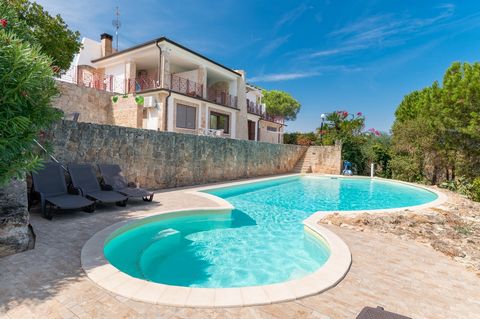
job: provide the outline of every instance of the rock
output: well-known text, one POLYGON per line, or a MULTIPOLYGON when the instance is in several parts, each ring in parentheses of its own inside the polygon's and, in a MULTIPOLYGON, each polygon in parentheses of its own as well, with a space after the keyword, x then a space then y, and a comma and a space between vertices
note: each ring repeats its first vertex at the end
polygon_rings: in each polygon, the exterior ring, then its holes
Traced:
POLYGON ((0 257, 6 256, 12 254, 26 250, 32 245, 31 240, 32 237, 29 230, 29 219, 26 183, 24 180, 13 179, 11 183, 0 189, 0 206, 2 210, 0 214, 0 257))
POLYGON ((441 241, 434 241, 431 245, 433 248, 443 253, 448 256, 453 257, 462 257, 462 258, 466 256, 467 255, 455 247, 452 246, 445 242, 441 241))

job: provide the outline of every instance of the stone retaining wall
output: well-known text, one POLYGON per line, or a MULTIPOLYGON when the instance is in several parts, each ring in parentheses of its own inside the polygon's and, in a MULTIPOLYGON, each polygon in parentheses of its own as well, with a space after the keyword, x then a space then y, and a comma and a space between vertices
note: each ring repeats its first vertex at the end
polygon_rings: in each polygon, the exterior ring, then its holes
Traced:
POLYGON ((82 86, 78 86, 75 84, 59 81, 57 81, 57 87, 61 94, 52 101, 52 106, 61 110, 66 114, 74 113, 75 112, 80 113, 78 121, 82 122, 102 124, 113 124, 112 105, 111 98, 114 94, 112 93, 82 86))
POLYGON ((103 163, 116 163, 121 166, 129 181, 138 183, 142 187, 158 189, 191 185, 290 172, 307 149, 302 146, 275 144, 174 133, 114 126, 61 121, 55 125, 46 137, 52 145, 56 157, 63 163, 75 162, 96 164, 103 163))
POLYGON ((312 173, 323 174, 341 174, 341 150, 342 148, 340 143, 333 146, 309 146, 308 152, 312 154, 311 165, 312 173))

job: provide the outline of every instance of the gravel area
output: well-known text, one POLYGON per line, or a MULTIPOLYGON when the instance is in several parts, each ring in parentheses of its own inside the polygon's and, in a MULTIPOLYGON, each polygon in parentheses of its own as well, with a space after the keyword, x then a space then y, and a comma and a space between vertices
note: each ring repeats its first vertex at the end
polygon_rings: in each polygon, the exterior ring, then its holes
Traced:
POLYGON ((436 250, 452 258, 463 265, 469 270, 475 272, 480 278, 480 203, 471 201, 463 196, 447 190, 434 188, 448 195, 448 201, 439 207, 421 209, 413 211, 408 209, 397 213, 361 213, 354 215, 344 215, 336 213, 325 217, 321 222, 364 232, 372 232, 389 233, 404 239, 412 239, 423 244, 429 245, 436 250))

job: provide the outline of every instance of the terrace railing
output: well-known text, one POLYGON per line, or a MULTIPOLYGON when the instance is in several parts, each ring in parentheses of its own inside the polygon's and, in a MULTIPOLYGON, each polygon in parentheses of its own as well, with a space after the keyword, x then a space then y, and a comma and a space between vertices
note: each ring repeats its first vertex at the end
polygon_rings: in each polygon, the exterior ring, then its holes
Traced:
POLYGON ((263 119, 273 122, 278 123, 283 125, 285 122, 284 118, 279 116, 274 116, 267 113, 264 113, 262 116, 263 119))
POLYGON ((76 84, 80 86, 89 87, 99 90, 117 93, 132 93, 145 91, 162 88, 169 89, 175 92, 198 98, 204 99, 215 103, 234 108, 238 108, 238 104, 237 97, 224 91, 213 88, 207 88, 205 97, 204 90, 204 86, 194 81, 179 76, 175 74, 169 74, 165 75, 163 86, 159 81, 156 74, 147 74, 139 76, 135 78, 126 79, 123 77, 105 74, 89 66, 79 66, 73 68, 62 74, 59 80, 76 84))
POLYGON ((273 122, 281 124, 284 124, 284 118, 279 116, 275 116, 271 115, 264 111, 264 107, 261 105, 257 104, 254 102, 247 99, 247 112, 260 116, 264 119, 273 122))
POLYGON ((247 107, 247 112, 261 116, 263 113, 263 106, 255 103, 256 102, 251 101, 248 99, 246 99, 247 107))
POLYGON ((207 100, 212 102, 215 103, 234 108, 237 108, 238 104, 237 101, 237 97, 229 94, 225 91, 212 88, 208 88, 207 91, 207 100))
POLYGON ((143 75, 135 78, 131 78, 127 80, 128 84, 127 93, 141 92, 144 91, 160 88, 160 84, 158 80, 157 76, 148 74, 149 75, 143 75))
POLYGON ((203 89, 203 85, 196 82, 179 76, 175 74, 171 74, 166 77, 170 81, 166 81, 166 88, 168 88, 175 92, 198 98, 204 98, 203 89))
POLYGON ((80 66, 76 67, 73 67, 61 74, 58 80, 62 81, 76 84, 79 86, 87 87, 109 92, 123 93, 125 89, 125 82, 123 78, 105 74, 93 68, 86 66, 80 66))

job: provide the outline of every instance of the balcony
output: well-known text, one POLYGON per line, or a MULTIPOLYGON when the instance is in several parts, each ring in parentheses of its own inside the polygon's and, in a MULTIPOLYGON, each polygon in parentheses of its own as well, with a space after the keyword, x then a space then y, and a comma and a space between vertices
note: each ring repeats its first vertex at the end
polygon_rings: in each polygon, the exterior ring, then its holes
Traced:
POLYGON ((207 100, 211 102, 229 107, 236 108, 237 108, 238 103, 237 102, 237 97, 229 94, 225 91, 219 90, 212 88, 208 88, 207 91, 207 100))
POLYGON ((264 106, 260 105, 253 102, 248 99, 246 100, 247 104, 247 112, 253 114, 260 116, 262 119, 284 125, 285 122, 283 117, 271 115, 264 111, 264 106))
POLYGON ((256 102, 251 101, 248 99, 246 99, 247 108, 247 112, 250 113, 260 116, 262 116, 264 112, 263 111, 263 106, 255 103, 256 102))
POLYGON ((133 78, 128 79, 118 76, 108 75, 98 71, 93 68, 77 67, 71 69, 61 76, 60 80, 99 90, 122 94, 137 93, 158 89, 169 89, 174 92, 201 99, 232 108, 238 108, 238 102, 237 97, 226 92, 226 91, 213 88, 207 88, 205 97, 204 90, 204 86, 196 82, 179 76, 175 74, 166 74, 163 85, 160 83, 156 74, 146 74, 133 78))
POLYGON ((146 75, 129 80, 129 83, 127 93, 140 92, 162 88, 171 90, 178 93, 184 94, 191 97, 203 99, 211 102, 233 108, 237 108, 237 97, 229 94, 226 92, 212 88, 207 88, 207 93, 204 97, 204 89, 203 85, 191 80, 179 76, 175 74, 169 74, 165 76, 163 87, 159 84, 156 76, 146 75))

